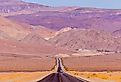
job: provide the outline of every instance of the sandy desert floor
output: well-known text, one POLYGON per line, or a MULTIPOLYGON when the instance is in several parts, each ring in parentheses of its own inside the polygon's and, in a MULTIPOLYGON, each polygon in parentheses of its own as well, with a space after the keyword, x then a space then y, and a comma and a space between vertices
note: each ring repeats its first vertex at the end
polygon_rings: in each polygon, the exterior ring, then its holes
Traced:
MULTIPOLYGON (((102 80, 106 80, 104 82, 121 82, 121 70, 121 55, 114 55, 114 54, 112 55, 95 56, 79 57, 66 57, 62 59, 62 63, 63 63, 66 69, 71 75, 85 77, 85 78, 94 80, 96 82, 103 82, 102 80)), ((49 71, 45 71, 48 70, 52 70, 55 64, 55 58, 43 58, 29 57, 27 55, 27 58, 22 56, 23 57, 11 57, 11 56, 7 58, 2 55, 1 54, 0 63, 0 71, 1 69, 0 76, 0 82, 34 82, 41 79, 45 76, 49 74, 51 72, 49 71), (14 71, 21 71, 19 70, 23 71, 27 71, 25 70, 31 71, 35 71, 33 72, 11 72, 14 71), (5 72, 5 70, 9 71, 10 72, 5 72), (41 70, 40 72, 37 70, 41 70)))
POLYGON ((100 72, 105 71, 121 71, 121 55, 119 54, 114 54, 110 55, 106 55, 98 56, 93 56, 79 57, 71 57, 63 58, 63 63, 66 69, 66 70, 73 71, 89 71, 94 72, 98 72, 102 71, 100 72))
POLYGON ((55 64, 55 58, 44 57, 25 55, 8 54, 7 54, 0 54, 0 82, 35 82, 41 79, 45 76, 49 74, 50 73, 51 73, 50 71, 54 68, 55 64))
POLYGON ((104 81, 107 82, 121 82, 121 71, 117 72, 81 72, 73 71, 69 71, 69 73, 73 75, 78 77, 79 76, 84 77, 88 79, 95 80, 95 81, 98 80, 100 82, 99 80, 102 80, 102 82, 104 81))
POLYGON ((110 55, 94 56, 78 57, 71 57, 63 58, 63 63, 67 71, 68 69, 69 73, 75 76, 87 77, 85 78, 93 80, 92 82, 121 82, 121 55, 119 54, 110 54, 110 55))
POLYGON ((51 72, 48 71, 44 72, 8 72, 0 73, 0 82, 34 82, 39 80, 50 73, 51 72))
POLYGON ((29 71, 27 72, 32 71, 47 71, 52 70, 53 66, 54 68, 55 62, 55 58, 51 58, 45 57, 44 58, 37 56, 24 55, 20 55, 12 54, 13 55, 7 54, 0 54, 0 72, 7 72, 5 71, 9 72, 13 71, 18 72, 18 71, 22 72, 25 71, 25 72, 29 71))

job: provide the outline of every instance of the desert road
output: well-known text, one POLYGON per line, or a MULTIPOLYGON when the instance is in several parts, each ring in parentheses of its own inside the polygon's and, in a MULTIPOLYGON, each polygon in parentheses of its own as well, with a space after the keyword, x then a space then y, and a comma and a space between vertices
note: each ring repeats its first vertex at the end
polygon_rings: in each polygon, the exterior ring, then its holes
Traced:
POLYGON ((65 73, 63 69, 64 69, 62 65, 61 60, 60 58, 57 58, 57 69, 56 73, 53 73, 42 79, 42 80, 36 82, 90 82, 85 80, 84 79, 78 78, 77 78, 66 73, 65 73))

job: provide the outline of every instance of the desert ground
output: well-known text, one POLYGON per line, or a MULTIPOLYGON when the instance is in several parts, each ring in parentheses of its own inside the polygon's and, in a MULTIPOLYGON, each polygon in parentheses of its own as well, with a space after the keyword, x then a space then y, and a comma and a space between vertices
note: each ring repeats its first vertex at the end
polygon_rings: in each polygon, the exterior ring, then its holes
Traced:
POLYGON ((2 53, 0 55, 0 82, 33 82, 37 81, 41 79, 45 76, 51 73, 55 65, 55 58, 42 57, 38 56, 22 55, 12 54, 8 53, 10 54, 6 53, 8 54, 2 53))
POLYGON ((96 72, 101 71, 117 71, 121 70, 121 55, 119 54, 114 54, 110 55, 112 54, 108 55, 96 56, 91 56, 77 57, 71 57, 63 58, 63 63, 66 69, 66 70, 73 71, 91 71, 95 72, 96 70, 96 72))
POLYGON ((46 72, 8 72, 0 73, 0 82, 33 82, 37 81, 41 79, 45 76, 51 72, 48 71, 44 71, 46 72))
POLYGON ((6 71, 4 72, 8 71, 7 72, 11 71, 9 72, 14 71, 18 71, 16 72, 21 71, 27 71, 25 72, 30 71, 47 71, 50 70, 48 71, 52 70, 53 66, 54 68, 55 63, 55 59, 54 58, 42 57, 36 56, 32 56, 28 55, 30 56, 24 55, 17 55, 13 54, 15 55, 5 54, 0 54, 0 71, 2 72, 6 71))
POLYGON ((94 56, 90 56, 70 57, 63 58, 63 63, 67 72, 75 76, 80 77, 80 76, 91 80, 93 82, 121 82, 121 56, 120 54, 110 54, 110 55, 94 56))
POLYGON ((72 71, 68 71, 69 73, 77 77, 81 76, 82 77, 92 80, 92 82, 95 82, 93 81, 98 82, 121 82, 121 71, 113 72, 108 71, 106 72, 82 72, 72 71))

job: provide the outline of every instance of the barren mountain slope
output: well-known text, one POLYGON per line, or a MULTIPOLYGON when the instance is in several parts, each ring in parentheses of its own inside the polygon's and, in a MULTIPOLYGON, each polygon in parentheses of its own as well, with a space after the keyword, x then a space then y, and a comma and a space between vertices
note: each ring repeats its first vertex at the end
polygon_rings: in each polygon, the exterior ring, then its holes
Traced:
POLYGON ((120 38, 116 38, 109 33, 105 32, 106 31, 102 31, 91 29, 75 29, 62 33, 51 39, 50 40, 51 42, 56 44, 56 46, 65 47, 68 49, 75 50, 83 49, 92 50, 103 50, 116 51, 120 51, 121 49, 121 40, 120 38))
POLYGON ((0 46, 1 44, 0 50, 0 54, 1 52, 6 53, 20 53, 25 54, 23 53, 30 54, 37 54, 46 53, 44 54, 53 53, 51 54, 55 53, 54 54, 58 52, 60 52, 62 51, 58 48, 54 47, 54 45, 52 45, 42 37, 41 36, 41 32, 44 30, 45 30, 46 33, 49 37, 48 31, 46 31, 46 29, 42 29, 42 31, 40 27, 40 29, 35 28, 37 29, 35 29, 31 27, 29 27, 30 25, 23 24, 12 21, 2 17, 0 17, 0 46))
POLYGON ((41 11, 41 8, 40 11, 30 14, 24 14, 9 16, 6 17, 8 18, 16 21, 23 22, 24 22, 28 24, 36 26, 40 25, 48 28, 59 30, 62 28, 68 27, 85 28, 94 28, 108 31, 112 32, 116 30, 121 29, 121 22, 120 24, 121 18, 120 16, 121 10, 111 9, 106 9, 90 8, 76 8, 71 7, 69 11, 65 9, 65 11, 59 10, 61 11, 41 11))
POLYGON ((10 38, 18 40, 21 40, 22 39, 29 34, 34 33, 40 36, 41 36, 41 37, 46 39, 51 37, 55 35, 56 31, 54 30, 52 30, 42 26, 33 26, 23 23, 19 23, 8 19, 3 17, 0 17, 0 37, 6 39, 10 39, 10 38))
POLYGON ((62 28, 68 27, 85 28, 94 28, 108 31, 112 32, 121 29, 121 10, 119 9, 105 9, 97 8, 79 7, 54 7, 46 6, 38 4, 26 2, 19 0, 0 0, 3 3, 0 3, 0 13, 1 15, 13 20, 23 23, 26 23, 30 25, 37 26, 44 26, 44 27, 58 30, 62 28))
POLYGON ((20 39, 24 37, 29 33, 30 33, 30 31, 26 26, 19 24, 18 23, 7 19, 2 17, 0 17, 0 26, 1 36, 6 37, 4 36, 8 37, 12 37, 11 38, 19 40, 20 39))
MULTIPOLYGON (((42 28, 37 27, 33 27, 29 25, 22 23, 18 23, 7 19, 2 17, 0 17, 0 38, 1 38, 0 40, 1 48, 0 52, 2 52, 2 51, 6 53, 6 52, 15 53, 31 53, 29 54, 36 53, 54 53, 61 52, 61 49, 57 48, 53 45, 51 44, 46 40, 44 38, 52 36, 53 35, 49 35, 55 31, 51 30, 50 30, 44 27, 42 28)), ((63 53, 63 50, 62 51, 63 53)))
POLYGON ((21 39, 21 42, 28 43, 32 43, 30 44, 37 45, 38 43, 38 47, 40 45, 41 47, 41 44, 47 45, 51 45, 52 47, 52 44, 51 44, 46 40, 39 35, 35 33, 32 33, 28 34, 28 35, 23 38, 25 39, 21 39))
POLYGON ((35 33, 41 36, 42 38, 47 39, 48 39, 55 35, 57 31, 55 30, 49 29, 45 27, 41 26, 31 26, 33 27, 32 32, 33 33, 35 33))

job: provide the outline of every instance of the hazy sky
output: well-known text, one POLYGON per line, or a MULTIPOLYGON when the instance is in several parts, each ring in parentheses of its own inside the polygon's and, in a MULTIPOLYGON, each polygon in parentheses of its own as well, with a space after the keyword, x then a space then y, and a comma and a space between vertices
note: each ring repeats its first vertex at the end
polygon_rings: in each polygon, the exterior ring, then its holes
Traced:
POLYGON ((106 8, 110 8, 121 9, 121 0, 23 0, 25 1, 34 2, 46 5, 51 6, 74 6, 89 7, 93 7, 106 8))

